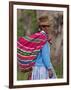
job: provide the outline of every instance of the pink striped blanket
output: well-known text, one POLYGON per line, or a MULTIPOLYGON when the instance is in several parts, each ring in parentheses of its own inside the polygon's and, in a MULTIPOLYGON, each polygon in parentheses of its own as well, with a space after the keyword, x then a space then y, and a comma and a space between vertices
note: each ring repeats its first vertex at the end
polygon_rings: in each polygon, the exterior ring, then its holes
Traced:
POLYGON ((46 35, 40 32, 39 32, 37 33, 36 33, 32 35, 23 37, 19 37, 17 43, 17 55, 18 65, 19 69, 23 71, 24 70, 30 69, 31 68, 35 65, 35 61, 40 50, 44 45, 47 41, 48 39, 46 35))

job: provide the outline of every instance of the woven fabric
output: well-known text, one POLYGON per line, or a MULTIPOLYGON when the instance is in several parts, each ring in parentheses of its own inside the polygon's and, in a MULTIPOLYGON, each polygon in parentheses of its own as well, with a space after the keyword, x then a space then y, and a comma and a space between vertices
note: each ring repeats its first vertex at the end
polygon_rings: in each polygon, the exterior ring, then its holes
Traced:
POLYGON ((17 55, 18 61, 18 65, 21 70, 25 70, 30 68, 34 66, 35 64, 35 59, 36 59, 38 54, 40 50, 44 45, 47 41, 48 40, 46 35, 40 32, 39 32, 37 33, 36 33, 30 36, 23 37, 19 37, 17 43, 17 55))

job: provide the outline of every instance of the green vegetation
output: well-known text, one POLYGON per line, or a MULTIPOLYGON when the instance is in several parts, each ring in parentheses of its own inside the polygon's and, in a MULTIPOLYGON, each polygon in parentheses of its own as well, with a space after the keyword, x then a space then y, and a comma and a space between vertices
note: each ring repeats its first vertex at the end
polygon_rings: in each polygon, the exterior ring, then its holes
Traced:
POLYGON ((18 20, 17 23, 17 31, 18 29, 17 34, 18 38, 20 36, 25 36, 26 34, 27 31, 28 33, 28 29, 31 34, 37 32, 38 31, 37 27, 38 29, 37 22, 36 11, 34 10, 18 10, 17 13, 18 13, 17 20, 18 20))
POLYGON ((17 73, 17 80, 27 80, 28 78, 28 76, 30 72, 22 72, 18 70, 17 73))
MULTIPOLYGON (((35 10, 24 10, 20 9, 20 11, 18 8, 17 12, 17 16, 18 14, 17 19, 17 37, 21 36, 25 36, 27 31, 28 31, 28 29, 31 34, 37 32, 38 31, 37 27, 38 29, 37 20, 37 16, 36 18, 37 15, 35 10)), ((54 62, 54 57, 51 56, 52 61, 53 59, 52 63, 54 67, 56 74, 58 78, 61 78, 63 74, 63 60, 61 60, 62 62, 61 63, 56 65, 54 62)), ((27 80, 28 76, 28 74, 31 72, 22 72, 18 70, 17 71, 17 80, 27 80)), ((53 53, 54 53, 54 52, 53 51, 53 53)))

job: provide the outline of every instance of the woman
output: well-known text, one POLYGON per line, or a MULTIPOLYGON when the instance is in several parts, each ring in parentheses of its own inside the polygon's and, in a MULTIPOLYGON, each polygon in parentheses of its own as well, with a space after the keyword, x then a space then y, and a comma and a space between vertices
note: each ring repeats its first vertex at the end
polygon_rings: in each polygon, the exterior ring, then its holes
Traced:
POLYGON ((42 16, 44 17, 40 17, 39 20, 39 28, 41 33, 45 34, 48 38, 49 39, 41 49, 36 59, 35 66, 33 68, 31 79, 33 80, 37 80, 38 78, 38 80, 42 79, 55 78, 56 78, 56 74, 55 73, 53 67, 51 63, 50 56, 50 42, 51 44, 50 40, 51 41, 48 36, 48 27, 50 26, 48 22, 48 17, 46 16, 42 16))
POLYGON ((20 71, 24 71, 27 70, 29 71, 29 69, 32 69, 32 74, 30 73, 29 79, 33 80, 42 79, 52 78, 56 78, 55 71, 54 73, 53 69, 50 59, 50 48, 49 44, 52 43, 49 41, 51 41, 49 37, 48 36, 48 26, 49 28, 48 17, 46 16, 41 17, 39 18, 39 22, 40 32, 38 32, 29 36, 23 37, 19 37, 18 40, 17 45, 17 49, 18 65, 18 69, 19 67, 20 71))

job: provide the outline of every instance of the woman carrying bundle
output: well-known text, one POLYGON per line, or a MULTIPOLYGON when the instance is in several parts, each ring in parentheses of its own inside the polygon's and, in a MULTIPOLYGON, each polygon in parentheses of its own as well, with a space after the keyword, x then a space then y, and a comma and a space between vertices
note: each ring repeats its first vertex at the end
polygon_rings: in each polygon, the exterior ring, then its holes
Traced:
POLYGON ((56 78, 56 75, 51 62, 50 57, 50 50, 51 38, 47 35, 49 34, 48 31, 49 33, 48 29, 49 31, 48 27, 50 26, 48 19, 48 18, 47 16, 43 16, 39 18, 39 29, 40 31, 32 35, 27 37, 28 38, 19 38, 18 43, 18 63, 19 69, 24 70, 26 70, 32 68, 32 72, 29 76, 29 79, 32 80, 39 80, 43 79, 56 78))

